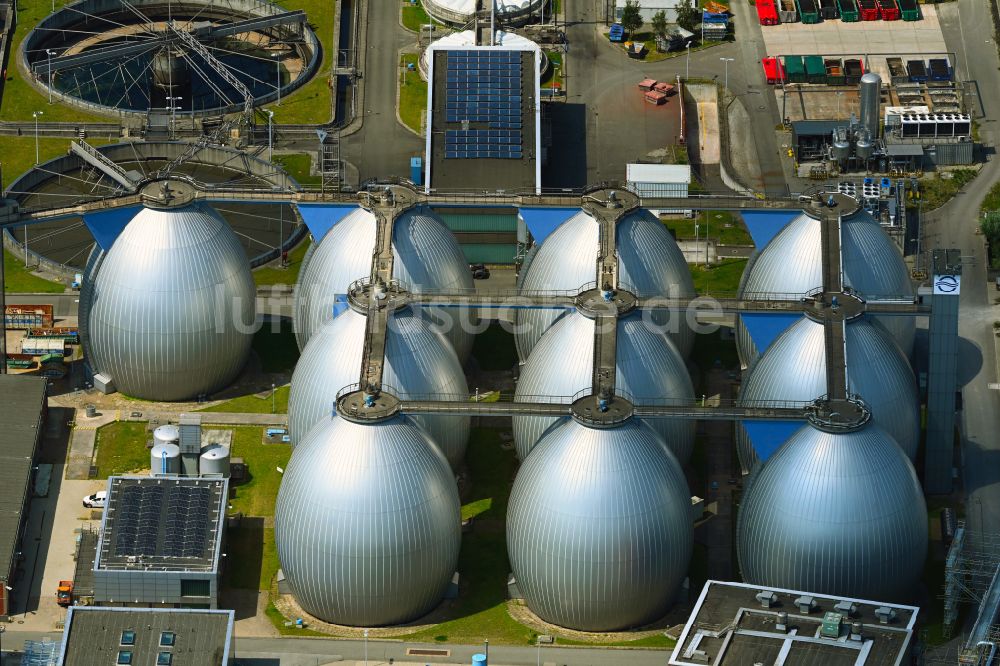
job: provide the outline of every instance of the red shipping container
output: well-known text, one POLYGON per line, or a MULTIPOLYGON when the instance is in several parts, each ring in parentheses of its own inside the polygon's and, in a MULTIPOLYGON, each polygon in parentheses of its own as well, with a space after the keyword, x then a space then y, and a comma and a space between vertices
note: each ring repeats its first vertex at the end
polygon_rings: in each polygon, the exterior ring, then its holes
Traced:
POLYGON ((880 10, 876 0, 858 0, 861 21, 872 21, 879 20, 880 16, 880 10))
POLYGON ((779 21, 778 13, 773 0, 757 0, 756 7, 760 25, 777 25, 779 21))
POLYGON ((899 20, 901 17, 899 8, 896 0, 877 0, 882 20, 888 21, 899 20))

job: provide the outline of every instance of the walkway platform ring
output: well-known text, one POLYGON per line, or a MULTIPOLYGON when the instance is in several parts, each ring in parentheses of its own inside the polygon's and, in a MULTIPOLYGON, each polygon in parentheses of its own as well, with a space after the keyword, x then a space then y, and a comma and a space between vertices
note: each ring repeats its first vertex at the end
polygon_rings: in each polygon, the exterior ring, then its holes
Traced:
POLYGON ((606 404, 602 406, 600 396, 590 394, 576 399, 570 406, 572 417, 578 422, 591 428, 604 428, 618 426, 628 421, 634 414, 635 408, 631 402, 617 395, 608 399, 606 404))
POLYGON ((337 397, 336 402, 336 413, 341 417, 356 423, 371 423, 390 419, 400 414, 402 410, 402 403, 396 396, 383 390, 374 395, 362 390, 354 390, 337 397))
POLYGON ((861 398, 856 395, 852 395, 847 398, 831 400, 826 396, 816 399, 808 409, 807 419, 810 424, 820 430, 832 433, 841 433, 856 430, 866 425, 871 419, 871 411, 861 398))
POLYGON ((575 304, 580 314, 592 318, 611 315, 621 317, 636 309, 638 305, 638 296, 628 291, 619 289, 610 293, 610 301, 606 297, 606 293, 598 288, 591 288, 579 293, 575 299, 575 304))

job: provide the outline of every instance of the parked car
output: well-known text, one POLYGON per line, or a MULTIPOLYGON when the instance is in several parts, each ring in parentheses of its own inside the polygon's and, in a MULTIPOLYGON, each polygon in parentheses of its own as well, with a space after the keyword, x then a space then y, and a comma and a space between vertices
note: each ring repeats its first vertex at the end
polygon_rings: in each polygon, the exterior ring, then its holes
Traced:
POLYGON ((490 272, 488 268, 483 264, 470 264, 470 270, 472 274, 473 279, 477 280, 488 279, 490 276, 490 272))
POLYGON ((106 500, 107 491, 100 491, 93 494, 83 497, 83 506, 89 508, 104 508, 106 500))

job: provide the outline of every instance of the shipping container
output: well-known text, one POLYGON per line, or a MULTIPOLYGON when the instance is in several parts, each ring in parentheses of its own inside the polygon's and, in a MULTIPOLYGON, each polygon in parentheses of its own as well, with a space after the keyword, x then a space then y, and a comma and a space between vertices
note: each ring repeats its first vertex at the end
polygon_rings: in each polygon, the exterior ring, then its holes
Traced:
POLYGON ((779 19, 781 23, 788 23, 797 22, 799 19, 795 0, 779 0, 779 19))
POLYGON ((27 329, 53 326, 53 306, 49 303, 39 305, 6 305, 5 310, 5 324, 8 329, 27 329))
POLYGON ((858 22, 860 17, 857 6, 856 0, 837 0, 839 14, 842 21, 847 22, 858 22))
POLYGON ((861 60, 857 59, 844 59, 844 67, 845 81, 846 85, 856 85, 860 84, 860 80, 865 70, 861 60))
POLYGON ((79 344, 79 330, 75 327, 52 327, 48 328, 41 328, 29 329, 27 333, 27 337, 34 338, 47 338, 60 339, 71 344, 79 344))
POLYGON ((837 0, 820 0, 820 11, 821 17, 825 20, 837 19, 839 15, 837 4, 837 0))
POLYGON ((780 83, 779 72, 779 66, 780 64, 777 58, 763 58, 762 63, 763 69, 767 83, 773 85, 780 83))
POLYGON ((807 80, 805 67, 801 56, 786 56, 784 61, 785 69, 788 81, 792 83, 805 83, 807 80))
POLYGON ((816 0, 796 0, 796 5, 799 15, 800 21, 805 24, 814 24, 820 22, 820 11, 816 0))
POLYGON ((826 70, 827 82, 830 85, 844 85, 846 81, 843 70, 842 60, 838 58, 839 59, 824 59, 824 66, 826 70))
POLYGON ((925 83, 928 79, 928 75, 926 65, 923 60, 909 60, 906 65, 909 78, 910 81, 916 83, 925 83))
POLYGON ((860 17, 862 21, 872 21, 879 20, 880 16, 879 12, 879 8, 876 0, 858 0, 860 11, 860 17))
POLYGON ((920 19, 921 17, 919 6, 916 0, 898 0, 898 4, 901 12, 901 18, 905 21, 915 21, 920 19))
POLYGON ((756 8, 759 21, 761 25, 774 25, 778 24, 779 20, 777 9, 775 5, 775 0, 758 0, 756 4, 756 8))
POLYGON ((21 353, 25 354, 40 355, 54 353, 65 354, 65 348, 64 343, 61 339, 41 338, 23 338, 21 341, 21 353))
POLYGON ((811 55, 804 58, 805 65, 808 82, 814 84, 823 84, 827 83, 826 72, 822 57, 817 55, 811 55))
POLYGON ((644 94, 645 100, 648 103, 656 105, 661 105, 667 103, 666 94, 655 90, 651 90, 644 94))
POLYGON ((899 20, 900 16, 899 8, 896 0, 877 0, 882 20, 888 21, 899 20))
POLYGON ((7 368, 16 369, 29 369, 34 367, 34 357, 29 354, 24 354, 10 353, 6 355, 6 364, 7 368))
POLYGON ((938 59, 930 59, 928 62, 928 70, 929 76, 932 81, 950 81, 952 77, 951 67, 948 60, 943 57, 938 59))
POLYGON ((889 71, 891 83, 896 84, 906 83, 910 81, 905 67, 901 58, 895 57, 889 57, 887 60, 887 66, 889 71))

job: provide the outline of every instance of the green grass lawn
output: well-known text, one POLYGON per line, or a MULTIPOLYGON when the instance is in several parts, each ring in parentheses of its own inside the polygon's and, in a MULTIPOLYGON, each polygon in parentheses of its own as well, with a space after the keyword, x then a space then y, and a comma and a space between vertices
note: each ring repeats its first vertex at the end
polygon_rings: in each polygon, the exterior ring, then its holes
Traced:
MULTIPOLYGON (((920 200, 923 204, 924 213, 940 207, 952 198, 967 184, 976 178, 979 172, 974 169, 957 169, 952 171, 940 173, 934 173, 920 179, 920 200), (942 178, 943 173, 949 173, 950 177, 942 178)), ((911 200, 912 204, 918 203, 911 200)))
POLYGON ((440 26, 441 24, 432 20, 423 8, 421 0, 416 0, 414 3, 409 0, 402 0, 401 11, 401 22, 406 29, 419 34, 421 26, 429 23, 433 23, 440 26))
POLYGON ((283 269, 271 264, 264 266, 253 271, 254 282, 259 286, 286 285, 293 285, 297 282, 303 259, 311 243, 310 239, 306 239, 289 252, 287 264, 283 269))
POLYGON ((263 327, 255 334, 252 344, 253 349, 261 360, 262 368, 265 373, 274 373, 292 371, 299 357, 299 352, 293 329, 292 321, 288 319, 281 319, 278 323, 279 329, 272 331, 272 322, 265 322, 263 327))
MULTIPOLYGON (((272 403, 270 391, 265 398, 260 398, 253 394, 237 397, 214 406, 203 408, 197 411, 204 412, 243 413, 272 413, 272 403)), ((288 399, 290 388, 286 385, 276 387, 274 394, 274 401, 275 409, 273 413, 282 414, 287 413, 288 399)))
POLYGON ((239 512, 246 516, 269 517, 274 516, 274 507, 282 476, 275 468, 287 466, 292 450, 290 445, 278 443, 272 444, 263 444, 263 428, 259 426, 224 426, 233 431, 232 457, 242 457, 247 466, 247 480, 237 485, 231 487, 230 500, 231 513, 239 512))
POLYGON ((293 178, 300 184, 321 184, 323 180, 321 176, 311 174, 311 155, 304 153, 295 153, 293 154, 285 154, 275 155, 273 161, 280 166, 293 178))
POLYGON ((116 421, 97 429, 96 454, 97 477, 102 478, 127 473, 148 470, 150 463, 150 454, 146 446, 147 439, 151 439, 151 435, 147 435, 147 422, 134 422, 116 421))
POLYGON ((419 75, 418 71, 408 71, 406 66, 412 63, 415 67, 418 59, 418 54, 402 54, 399 78, 399 116, 406 125, 418 133, 421 131, 421 124, 422 112, 427 108, 427 84, 419 75))
POLYGON ((981 211, 984 212, 1000 210, 1000 183, 995 183, 988 192, 981 206, 981 211))
MULTIPOLYGON (((33 275, 25 266, 22 253, 20 259, 4 248, 4 293, 61 293, 65 291, 65 285, 47 280, 33 275)), ((29 250, 30 248, 30 233, 29 235, 29 250)))
POLYGON ((689 266, 696 291, 700 294, 711 294, 730 295, 735 293, 738 289, 741 278, 747 263, 747 259, 726 259, 708 267, 700 266, 689 266))
POLYGON ((504 328, 499 323, 493 322, 485 331, 474 338, 472 353, 481 369, 488 371, 510 370, 517 362, 517 354, 513 334, 504 328))
POLYGON ((551 65, 548 73, 544 78, 542 84, 542 88, 564 88, 564 81, 562 64, 563 60, 563 53, 560 51, 545 51, 551 65))
MULTIPOLYGON (((2 168, 3 184, 7 186, 34 166, 35 162, 35 140, 33 136, 0 136, 0 164, 2 168)), ((69 151, 71 140, 64 138, 40 138, 38 142, 39 161, 43 162, 65 154, 69 151)), ((118 137, 95 137, 91 136, 86 139, 91 145, 98 146, 118 141, 118 137)))
POLYGON ((243 517, 239 526, 228 530, 228 557, 225 584, 230 587, 242 589, 266 590, 270 588, 280 566, 274 538, 274 529, 265 522, 272 517, 281 478, 278 467, 286 467, 291 454, 291 447, 286 444, 262 444, 262 427, 238 426, 233 428, 232 456, 243 458, 247 465, 247 480, 231 487, 229 514, 242 513, 243 517))
POLYGON ((739 216, 729 211, 700 211, 696 217, 692 219, 675 217, 665 218, 663 222, 673 234, 675 238, 682 240, 691 240, 696 237, 695 224, 699 225, 698 237, 702 239, 707 237, 714 239, 723 244, 733 244, 752 245, 752 240, 739 216))
POLYGON ((274 122, 282 124, 315 123, 327 123, 333 117, 332 106, 331 78, 334 65, 334 52, 332 45, 335 17, 334 5, 327 0, 283 0, 279 4, 289 10, 304 10, 308 17, 308 21, 322 45, 322 62, 317 72, 310 81, 287 96, 283 96, 280 106, 273 103, 268 106, 274 113, 274 122))

